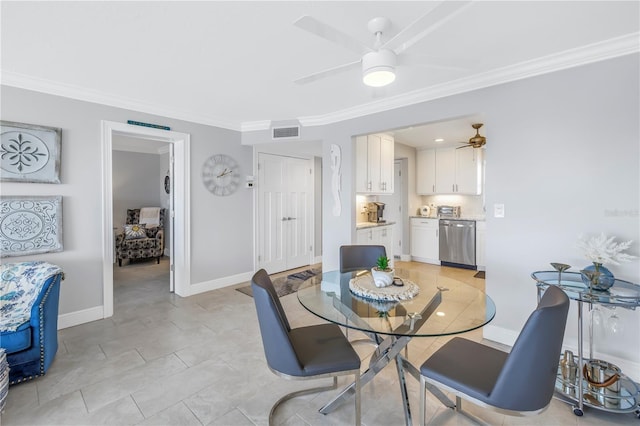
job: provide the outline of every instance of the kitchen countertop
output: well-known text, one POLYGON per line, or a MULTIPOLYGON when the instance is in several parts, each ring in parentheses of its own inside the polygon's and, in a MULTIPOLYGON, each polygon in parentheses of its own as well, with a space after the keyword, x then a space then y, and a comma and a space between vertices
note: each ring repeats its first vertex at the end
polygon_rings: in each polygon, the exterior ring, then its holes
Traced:
POLYGON ((356 228, 357 230, 362 229, 386 226, 393 225, 397 222, 386 222, 382 223, 368 222, 360 222, 356 224, 356 228))
MULTIPOLYGON (((445 217, 441 219, 443 219, 464 220, 483 221, 485 221, 485 216, 481 215, 463 215, 462 217, 456 218, 445 217)), ((409 217, 411 218, 415 218, 434 219, 440 219, 439 217, 430 217, 417 215, 413 215, 409 217)))

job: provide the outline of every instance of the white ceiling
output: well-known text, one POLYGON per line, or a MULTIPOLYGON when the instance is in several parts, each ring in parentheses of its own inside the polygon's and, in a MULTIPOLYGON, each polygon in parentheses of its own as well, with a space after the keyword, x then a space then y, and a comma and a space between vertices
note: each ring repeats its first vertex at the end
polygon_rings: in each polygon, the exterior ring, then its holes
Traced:
MULTIPOLYGON (((406 51, 433 66, 398 67, 396 81, 384 89, 364 87, 357 69, 304 85, 292 82, 299 77, 359 59, 358 54, 297 28, 292 23, 306 14, 334 27, 367 44, 373 43, 366 24, 372 17, 385 16, 392 20, 391 37, 440 3, 431 1, 321 2, 12 2, 2 1, 1 6, 2 83, 145 112, 239 130, 267 128, 271 121, 299 119, 305 126, 326 123, 579 64, 639 51, 639 1, 477 1, 440 25, 433 26, 425 37, 406 51)), ((469 125, 476 117, 462 118, 463 134, 449 138, 464 140, 475 134, 469 125)), ((406 144, 415 143, 405 134, 406 144)))

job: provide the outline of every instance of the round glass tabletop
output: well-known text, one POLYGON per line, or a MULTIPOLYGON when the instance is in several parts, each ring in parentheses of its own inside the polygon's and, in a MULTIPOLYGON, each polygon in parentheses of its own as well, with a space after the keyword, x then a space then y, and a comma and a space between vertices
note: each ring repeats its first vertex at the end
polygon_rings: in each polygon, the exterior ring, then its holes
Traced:
POLYGON ((330 271, 313 277, 304 282, 297 291, 298 300, 309 311, 319 317, 339 325, 371 333, 400 336, 438 336, 462 333, 484 326, 494 318, 496 310, 493 300, 481 290, 468 284, 432 273, 405 270, 397 268, 394 272, 396 276, 414 283, 419 287, 419 293, 409 300, 393 301, 375 300, 358 296, 349 289, 349 281, 364 274, 370 274, 370 271, 348 272, 330 271))

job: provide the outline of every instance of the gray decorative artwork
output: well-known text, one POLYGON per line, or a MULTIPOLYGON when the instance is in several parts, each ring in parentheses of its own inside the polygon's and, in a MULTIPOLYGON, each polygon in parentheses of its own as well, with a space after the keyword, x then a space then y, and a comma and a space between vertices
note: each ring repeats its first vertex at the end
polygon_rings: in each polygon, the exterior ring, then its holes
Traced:
POLYGON ((62 251, 62 196, 9 196, 0 198, 0 249, 1 257, 17 256, 62 251))
POLYGON ((3 121, 0 121, 1 140, 0 145, 0 180, 5 181, 23 182, 60 183, 59 173, 60 167, 61 129, 49 127, 3 121))

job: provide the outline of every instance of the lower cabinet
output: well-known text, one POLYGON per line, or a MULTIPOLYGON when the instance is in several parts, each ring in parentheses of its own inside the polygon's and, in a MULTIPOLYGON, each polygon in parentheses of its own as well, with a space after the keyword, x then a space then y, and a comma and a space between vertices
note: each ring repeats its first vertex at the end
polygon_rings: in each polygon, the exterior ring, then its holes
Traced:
POLYGON ((392 249, 393 247, 393 228, 390 224, 386 226, 379 226, 356 230, 356 243, 359 245, 384 245, 387 256, 390 260, 390 264, 393 266, 394 257, 392 249))
POLYGON ((411 218, 411 256, 414 261, 436 264, 440 265, 439 254, 439 220, 426 218, 411 218))

